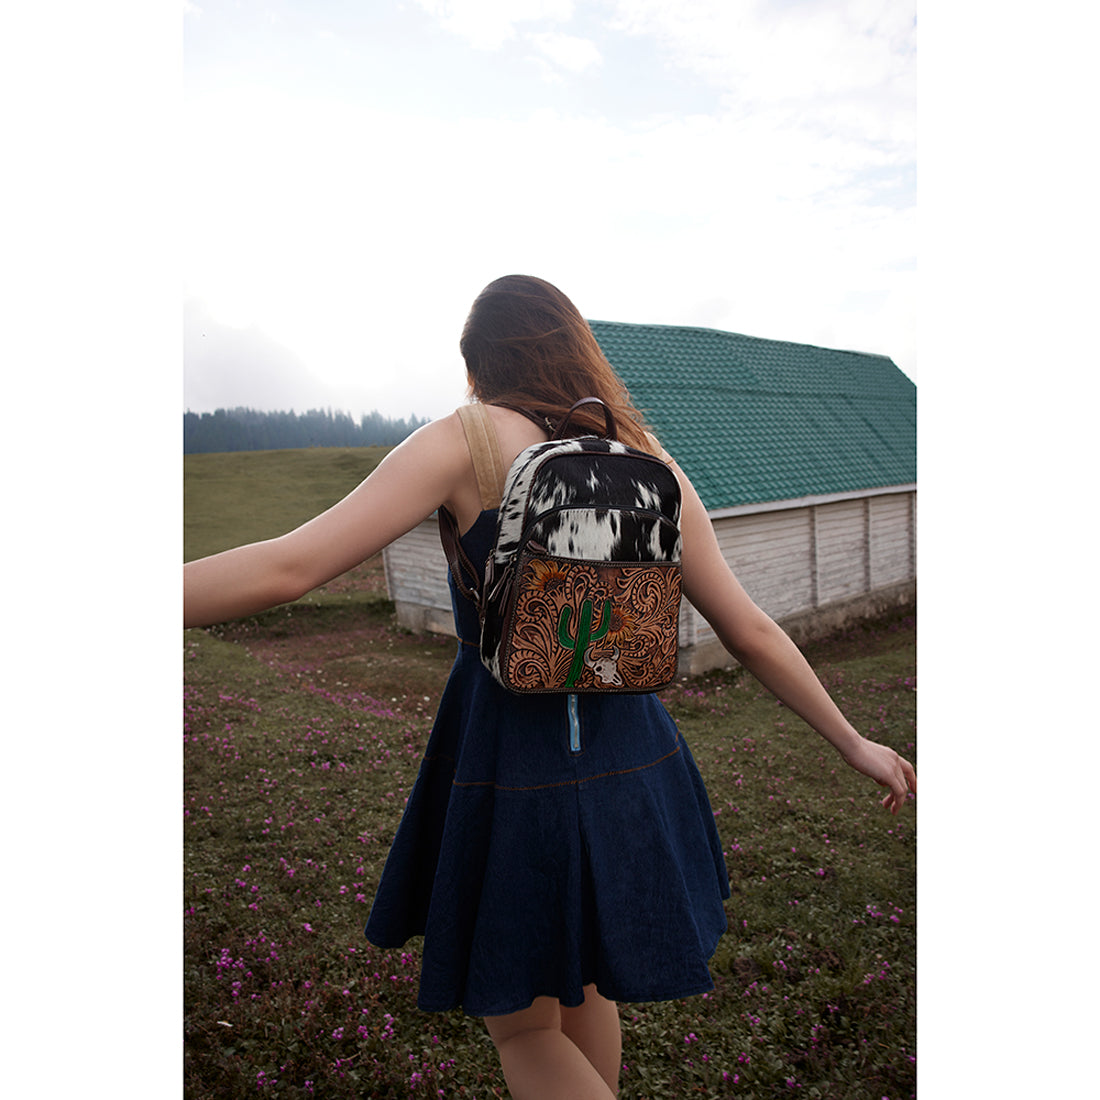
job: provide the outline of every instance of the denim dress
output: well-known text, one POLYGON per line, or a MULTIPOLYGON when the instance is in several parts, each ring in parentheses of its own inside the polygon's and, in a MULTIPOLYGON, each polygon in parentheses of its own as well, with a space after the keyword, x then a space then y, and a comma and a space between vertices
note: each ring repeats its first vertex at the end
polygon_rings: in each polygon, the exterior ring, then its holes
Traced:
MULTIPOLYGON (((499 1015, 527 1008, 538 995, 554 996, 566 1007, 583 1003, 583 986, 593 983, 605 998, 628 1002, 678 999, 714 988, 707 963, 726 927, 723 900, 729 897, 729 881, 713 816, 699 771, 675 724, 655 695, 516 695, 498 684, 480 662, 477 608, 458 593, 451 580, 451 597, 460 644, 418 775, 389 854, 366 927, 368 940, 380 947, 401 947, 412 936, 424 935, 418 1005, 429 1012, 462 1008, 472 1016, 499 1015)), ((483 566, 494 540, 496 509, 484 511, 460 541, 471 561, 483 566)))

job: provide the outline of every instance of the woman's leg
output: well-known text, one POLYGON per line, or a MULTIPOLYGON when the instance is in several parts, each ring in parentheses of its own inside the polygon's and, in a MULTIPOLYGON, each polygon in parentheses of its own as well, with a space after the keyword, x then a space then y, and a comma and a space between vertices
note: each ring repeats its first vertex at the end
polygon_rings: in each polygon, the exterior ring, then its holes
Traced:
POLYGON ((601 996, 594 985, 585 986, 585 1003, 576 1007, 561 1007, 561 1028, 598 1071, 613 1093, 617 1096, 619 1076, 622 1062, 622 1040, 617 1003, 601 996))
POLYGON ((615 1094, 598 1071, 581 1050, 562 1030, 562 1010, 556 998, 538 997, 529 1008, 503 1016, 485 1017, 485 1023, 500 1056, 506 1082, 513 1100, 612 1100, 615 1094))

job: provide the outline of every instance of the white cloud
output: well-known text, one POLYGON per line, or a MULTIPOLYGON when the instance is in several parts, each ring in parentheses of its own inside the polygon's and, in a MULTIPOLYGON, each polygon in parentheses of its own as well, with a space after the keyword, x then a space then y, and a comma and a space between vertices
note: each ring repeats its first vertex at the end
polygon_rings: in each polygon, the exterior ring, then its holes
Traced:
POLYGON ((573 16, 574 0, 417 0, 418 4, 432 16, 438 19, 443 27, 468 41, 475 48, 494 51, 516 35, 516 24, 547 21, 567 21, 573 16))
POLYGON ((600 63, 602 59, 599 49, 592 40, 555 32, 529 33, 526 38, 540 54, 559 68, 576 73, 600 63))
POLYGON ((915 135, 915 5, 894 0, 804 0, 794 3, 731 3, 727 0, 680 0, 674 7, 659 0, 615 0, 613 25, 630 34, 650 36, 661 42, 676 65, 706 80, 725 94, 726 108, 747 118, 769 110, 789 122, 831 134, 856 134, 861 141, 911 146, 915 135))

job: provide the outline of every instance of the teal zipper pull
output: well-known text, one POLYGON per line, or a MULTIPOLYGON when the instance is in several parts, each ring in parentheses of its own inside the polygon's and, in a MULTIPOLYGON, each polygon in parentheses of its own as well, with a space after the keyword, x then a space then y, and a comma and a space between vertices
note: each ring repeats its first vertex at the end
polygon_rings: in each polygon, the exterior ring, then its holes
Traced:
POLYGON ((568 694, 567 699, 567 710, 569 722, 570 751, 577 754, 581 751, 578 703, 576 694, 568 694))

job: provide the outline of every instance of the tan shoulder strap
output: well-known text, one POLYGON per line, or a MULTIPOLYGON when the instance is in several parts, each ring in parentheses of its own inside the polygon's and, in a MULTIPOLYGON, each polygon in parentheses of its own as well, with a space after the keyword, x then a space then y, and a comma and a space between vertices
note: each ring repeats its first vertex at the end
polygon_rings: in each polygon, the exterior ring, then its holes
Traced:
POLYGON ((475 471, 483 509, 491 509, 500 506, 507 471, 503 463, 496 432, 485 406, 479 403, 475 403, 458 407, 457 411, 465 434, 475 471))

